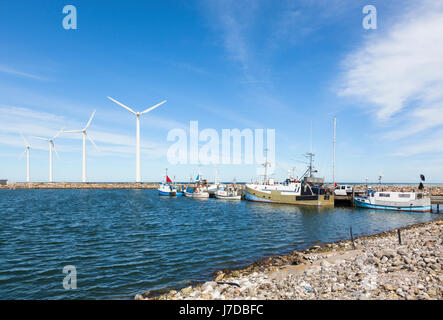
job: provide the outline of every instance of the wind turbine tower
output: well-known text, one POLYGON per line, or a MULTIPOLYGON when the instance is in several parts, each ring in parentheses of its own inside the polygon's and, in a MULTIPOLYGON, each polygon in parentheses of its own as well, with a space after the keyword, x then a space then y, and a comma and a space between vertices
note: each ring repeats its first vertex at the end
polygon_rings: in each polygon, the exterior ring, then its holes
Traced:
POLYGON ((87 179, 86 178, 86 139, 87 137, 94 146, 96 150, 98 150, 97 146, 87 133, 87 129, 91 123, 96 111, 94 110, 89 120, 84 128, 79 130, 75 130, 63 131, 66 133, 81 133, 83 138, 83 142, 82 161, 82 182, 85 183, 87 179))
POLYGON ((53 160, 52 151, 54 150, 58 158, 59 156, 55 147, 54 141, 56 137, 60 135, 63 131, 63 129, 61 129, 56 135, 51 138, 33 137, 33 138, 46 141, 49 143, 49 182, 53 183, 53 160))
POLYGON ((23 135, 21 135, 23 140, 25 144, 25 148, 24 152, 20 155, 19 159, 21 159, 26 152, 27 165, 26 176, 26 182, 30 183, 30 150, 31 148, 28 142, 23 135))
POLYGON ((136 112, 132 109, 129 107, 110 97, 106 97, 109 99, 114 102, 118 104, 132 113, 136 116, 136 182, 139 183, 141 182, 140 160, 140 116, 151 111, 166 102, 166 100, 163 101, 141 112, 136 112))

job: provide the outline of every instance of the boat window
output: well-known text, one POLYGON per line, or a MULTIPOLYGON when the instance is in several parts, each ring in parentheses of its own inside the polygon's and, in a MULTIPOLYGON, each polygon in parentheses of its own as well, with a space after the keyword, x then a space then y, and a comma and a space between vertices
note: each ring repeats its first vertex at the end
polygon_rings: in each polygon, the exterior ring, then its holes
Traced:
POLYGON ((399 198, 410 198, 410 194, 399 194, 399 198))
POLYGON ((390 194, 388 193, 381 193, 380 192, 379 197, 390 197, 390 194))

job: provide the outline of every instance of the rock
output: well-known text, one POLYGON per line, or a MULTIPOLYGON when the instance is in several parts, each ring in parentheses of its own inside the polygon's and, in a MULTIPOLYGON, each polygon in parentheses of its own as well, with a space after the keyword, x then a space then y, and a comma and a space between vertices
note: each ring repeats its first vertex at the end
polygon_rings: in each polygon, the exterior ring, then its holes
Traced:
POLYGON ((192 290, 192 286, 188 286, 188 287, 184 288, 179 292, 182 294, 187 294, 191 292, 192 290))
POLYGON ((332 265, 327 261, 325 260, 321 262, 321 266, 324 267, 328 267, 332 265))
POLYGON ((140 294, 136 294, 134 298, 136 300, 144 300, 143 296, 140 294))
POLYGON ((211 282, 207 282, 203 284, 201 288, 202 292, 207 293, 213 290, 217 284, 216 282, 212 281, 211 282))
POLYGON ((231 277, 236 277, 236 278, 241 276, 240 272, 238 271, 233 271, 231 275, 233 276, 231 277))
POLYGON ((291 264, 294 265, 298 265, 306 263, 308 260, 301 255, 297 254, 299 255, 296 255, 293 259, 291 264))
POLYGON ((224 273, 220 273, 215 279, 216 282, 220 281, 224 278, 225 274, 224 273))
POLYGON ((431 296, 436 296, 437 294, 435 290, 429 290, 428 289, 427 294, 431 296))
POLYGON ((384 257, 386 257, 390 259, 395 257, 395 253, 394 250, 386 249, 381 252, 381 256, 384 257))
POLYGON ((384 284, 386 285, 383 285, 384 289, 388 291, 394 291, 397 289, 393 286, 388 284, 384 284))
POLYGON ((407 253, 406 249, 404 248, 400 248, 397 250, 397 254, 402 255, 400 256, 405 256, 407 253))

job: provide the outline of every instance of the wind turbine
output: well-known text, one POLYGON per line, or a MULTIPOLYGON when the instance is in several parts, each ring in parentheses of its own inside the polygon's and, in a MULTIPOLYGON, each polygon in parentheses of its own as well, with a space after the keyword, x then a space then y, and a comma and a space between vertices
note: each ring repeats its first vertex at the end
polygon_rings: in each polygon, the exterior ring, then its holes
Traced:
POLYGON ((26 179, 26 180, 29 184, 30 180, 30 150, 31 148, 28 142, 22 134, 21 135, 21 136, 25 144, 25 148, 24 152, 20 155, 19 159, 21 159, 24 155, 26 153, 27 164, 26 179))
POLYGON ((107 97, 107 98, 123 107, 135 115, 136 115, 136 121, 137 119, 136 126, 136 182, 139 183, 141 182, 140 163, 140 116, 151 111, 166 102, 166 100, 163 101, 141 112, 135 112, 134 110, 127 106, 117 101, 110 97, 107 97))
POLYGON ((83 142, 82 163, 82 182, 85 183, 86 181, 86 139, 87 137, 94 146, 96 150, 98 150, 97 146, 87 133, 86 129, 88 128, 91 123, 96 111, 97 110, 94 110, 89 120, 84 128, 80 130, 75 130, 63 131, 66 133, 81 133, 83 137, 83 142))
POLYGON ((54 139, 63 132, 63 127, 56 135, 51 138, 33 137, 31 138, 33 138, 50 142, 49 143, 49 182, 53 182, 53 177, 52 150, 54 150, 58 158, 59 156, 56 150, 54 142, 54 139))

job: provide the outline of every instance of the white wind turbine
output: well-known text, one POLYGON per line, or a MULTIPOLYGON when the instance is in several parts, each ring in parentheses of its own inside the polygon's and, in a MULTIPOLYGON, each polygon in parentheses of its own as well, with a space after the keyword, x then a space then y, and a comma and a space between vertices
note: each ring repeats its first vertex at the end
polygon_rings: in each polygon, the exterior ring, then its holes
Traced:
POLYGON ((91 123, 96 111, 94 110, 89 120, 84 128, 80 130, 75 130, 63 131, 66 133, 81 133, 83 137, 83 143, 82 164, 82 182, 85 183, 86 181, 86 138, 88 138, 98 152, 98 148, 94 142, 87 133, 86 129, 88 128, 91 123))
POLYGON ((54 139, 63 132, 63 129, 61 129, 56 135, 51 138, 33 137, 31 138, 33 138, 50 142, 49 143, 49 182, 53 182, 53 177, 52 150, 54 150, 58 158, 59 156, 56 150, 54 142, 54 139))
POLYGON ((31 148, 28 142, 22 134, 21 135, 21 136, 25 144, 25 148, 24 152, 20 155, 19 159, 21 159, 24 155, 26 153, 27 164, 26 179, 27 182, 30 182, 30 150, 31 148))
POLYGON ((163 101, 158 104, 151 107, 141 112, 136 112, 132 109, 125 105, 117 101, 110 97, 107 97, 107 98, 123 107, 135 115, 136 115, 137 122, 136 127, 136 182, 139 183, 141 182, 140 163, 140 115, 147 113, 151 111, 166 102, 166 100, 163 101))

